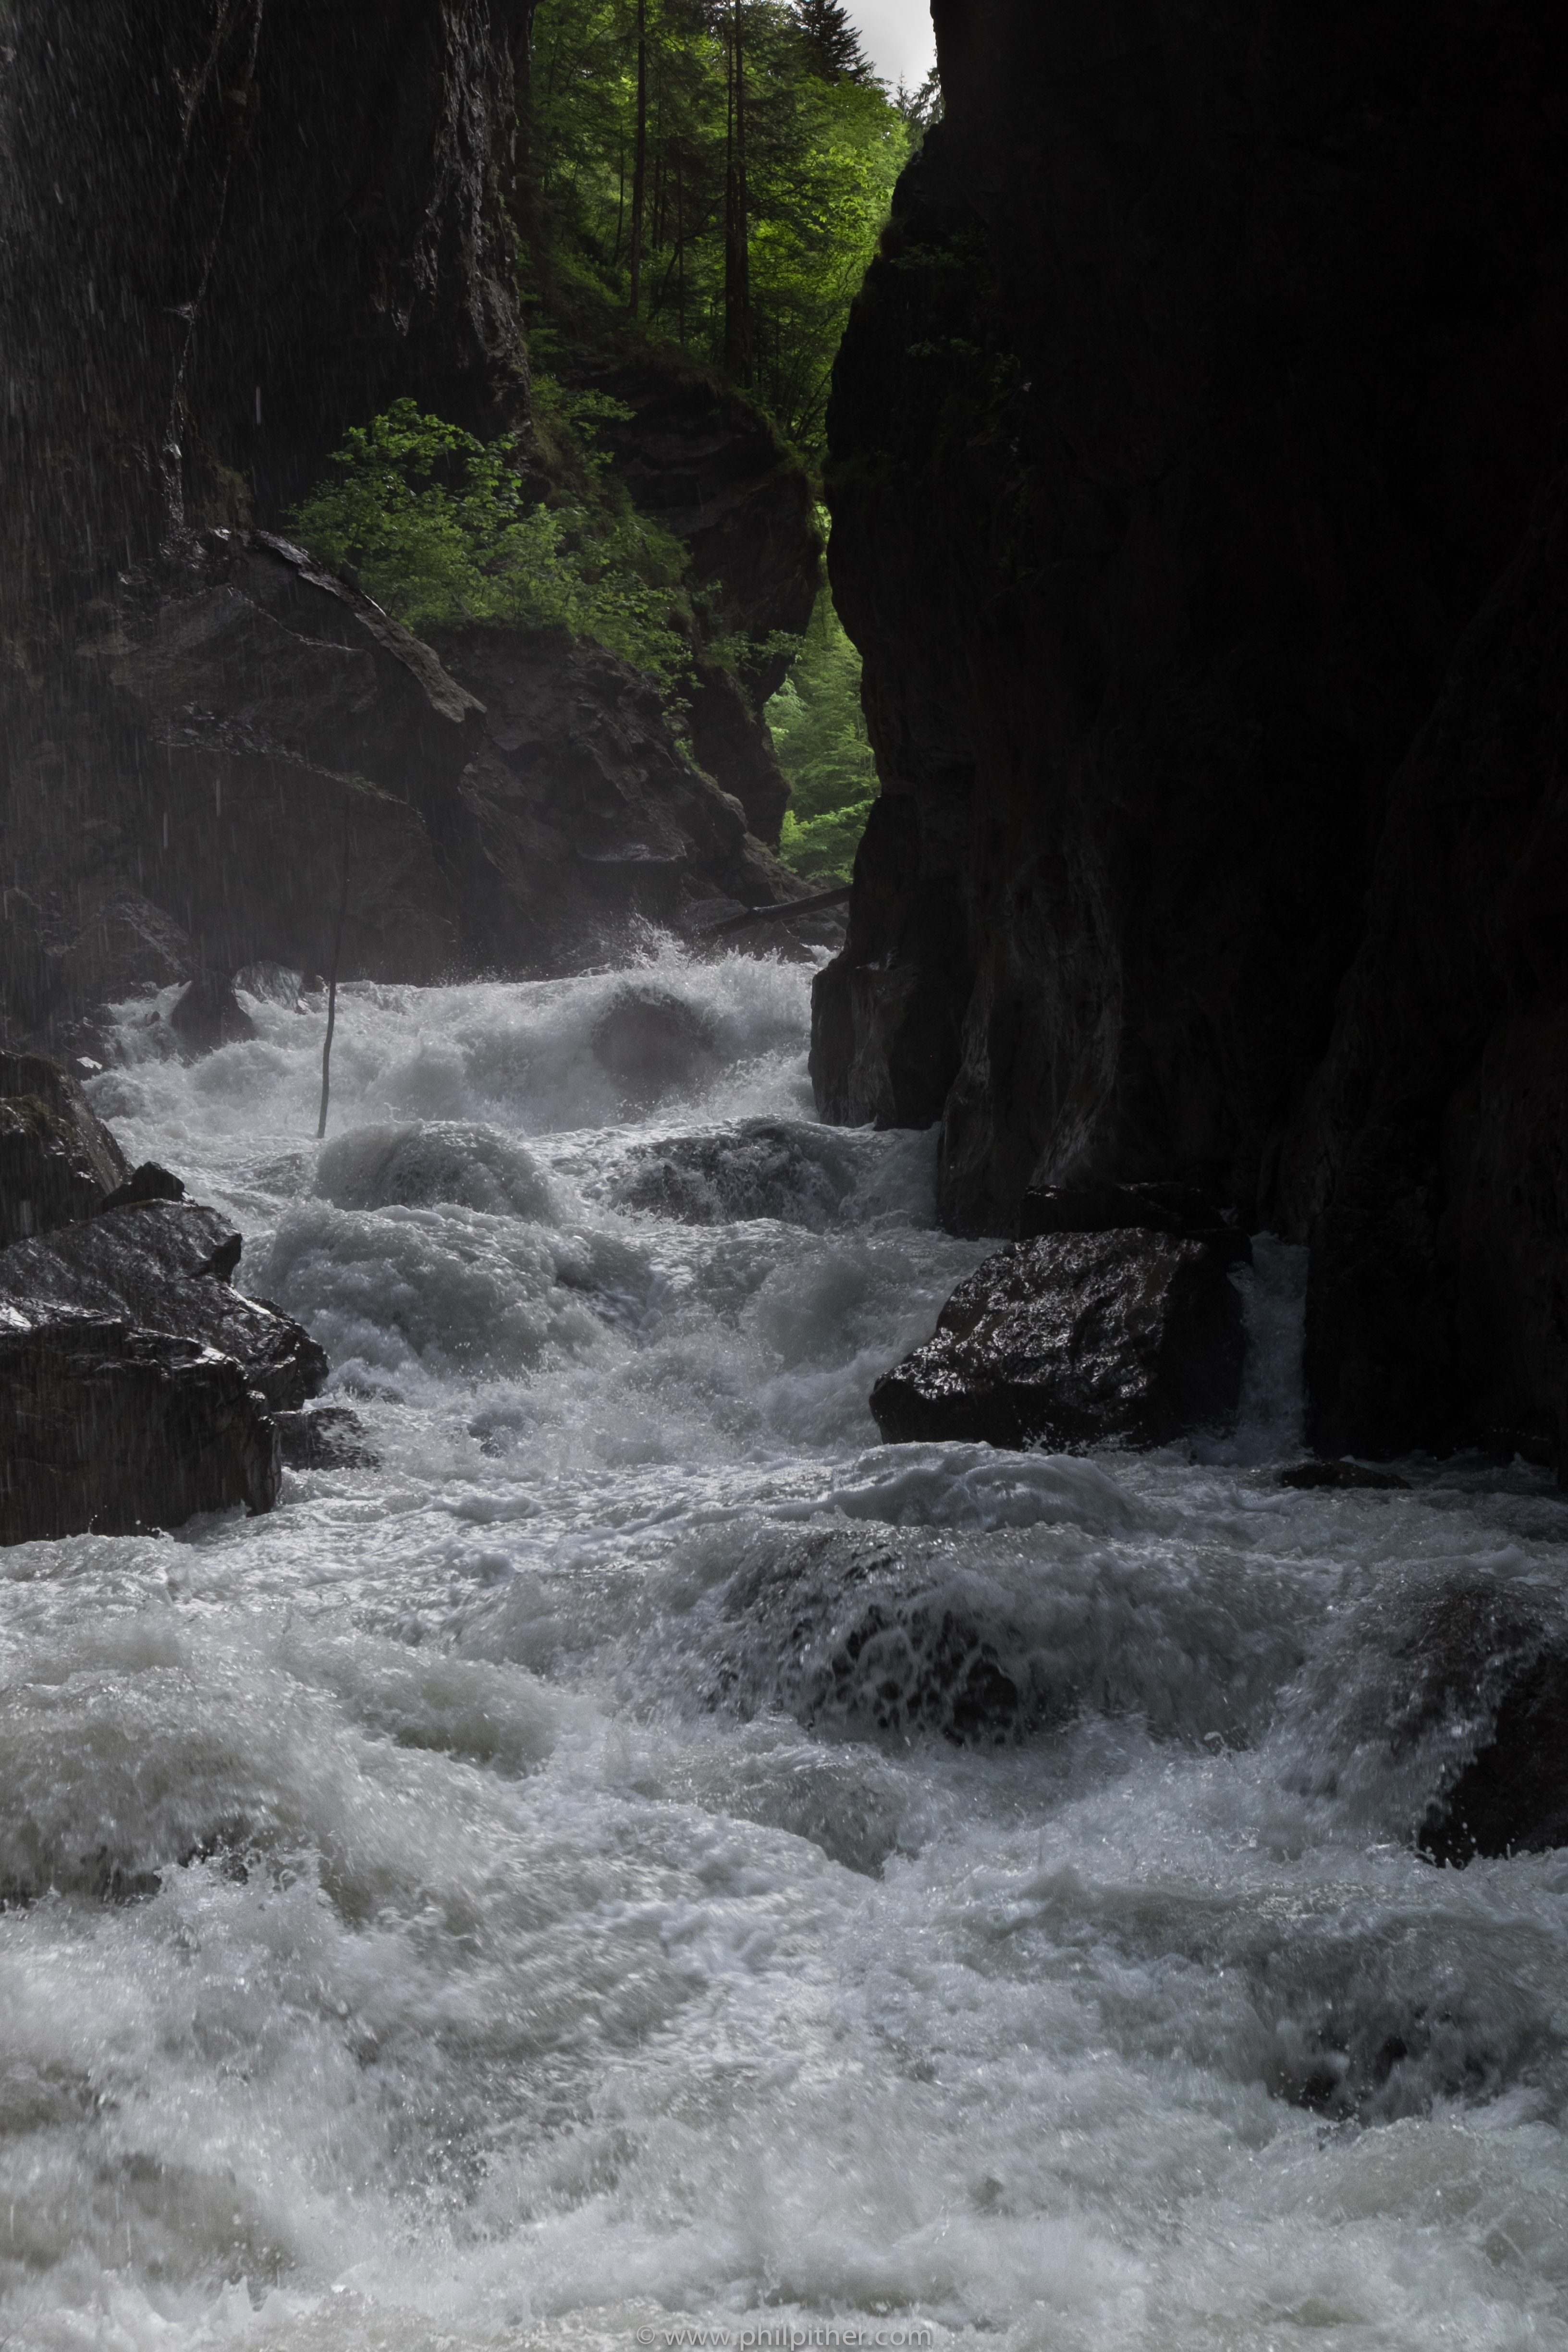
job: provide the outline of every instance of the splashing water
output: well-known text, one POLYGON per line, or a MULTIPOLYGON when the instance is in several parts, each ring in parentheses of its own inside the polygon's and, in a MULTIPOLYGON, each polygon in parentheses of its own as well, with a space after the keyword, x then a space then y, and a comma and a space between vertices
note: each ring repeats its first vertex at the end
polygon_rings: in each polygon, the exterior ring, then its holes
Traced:
POLYGON ((984 2339, 1019 2352, 1568 2346, 1568 1858, 1546 1854, 1438 1872, 1408 1842, 1439 1767, 1421 1746, 1394 1760, 1363 1733, 1405 1612, 1460 1570, 1553 1591, 1568 1517, 1533 1475, 1422 1471, 1409 1494, 1283 1492, 1257 1467, 1300 1448, 1300 1254, 1259 1247, 1242 1422, 1233 1438, 1151 1457, 1079 1460, 877 1444, 866 1393, 986 1249, 932 1227, 933 1138, 817 1128, 804 1076, 807 974, 764 960, 692 963, 667 949, 633 970, 554 983, 343 992, 328 1143, 312 1142, 322 1015, 247 999, 258 1037, 184 1066, 151 1004, 123 1009, 123 1064, 95 1087, 130 1153, 170 1163, 247 1234, 240 1281, 310 1320, 381 1457, 379 1468, 293 1475, 273 1517, 205 1520, 162 1539, 79 1538, 7 1551, 0 1754, 0 2282, 8 2342, 61 2347, 647 2346, 689 2325, 760 2341, 984 2339))

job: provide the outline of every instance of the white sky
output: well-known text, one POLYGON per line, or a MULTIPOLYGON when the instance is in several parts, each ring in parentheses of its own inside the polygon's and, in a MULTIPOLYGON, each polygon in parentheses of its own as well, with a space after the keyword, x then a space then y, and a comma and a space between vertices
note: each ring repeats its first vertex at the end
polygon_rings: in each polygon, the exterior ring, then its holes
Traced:
POLYGON ((861 34, 863 47, 879 76, 894 85, 900 79, 917 87, 935 59, 935 46, 928 0, 848 0, 848 11, 861 34))

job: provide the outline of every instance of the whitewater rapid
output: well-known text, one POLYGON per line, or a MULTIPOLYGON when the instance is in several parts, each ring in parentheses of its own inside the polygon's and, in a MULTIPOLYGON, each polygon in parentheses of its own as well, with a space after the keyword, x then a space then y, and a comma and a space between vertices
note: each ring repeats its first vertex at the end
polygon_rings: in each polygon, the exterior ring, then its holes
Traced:
POLYGON ((322 1009, 247 998, 259 1034, 186 1067, 153 1003, 122 1008, 120 1066, 91 1088, 132 1158, 160 1160, 246 1233, 239 1282, 310 1322, 380 1466, 290 1475, 275 1515, 213 1517, 157 1539, 81 1538, 0 1552, 0 2339, 60 2349, 661 2345, 688 2323, 778 2343, 826 2328, 1016 2352, 1230 2352, 1568 2347, 1568 1853, 1434 1869, 1409 1837, 1454 1756, 1377 1738, 1379 1677, 1413 1606, 1461 1571, 1558 1593, 1568 1510, 1534 1471, 1413 1465, 1410 1493, 1292 1493, 1264 1474, 1300 1450, 1300 1253, 1259 1246, 1244 1414, 1234 1438, 1147 1457, 1053 1458, 878 1444, 866 1394, 987 1247, 933 1228, 934 1138, 816 1127, 805 1071, 808 971, 747 956, 701 963, 656 942, 637 967, 547 984, 349 989, 340 1002, 329 1141, 314 1144, 322 1009), (788 1699, 788 1630, 735 1598, 805 1545, 831 1562, 899 1557, 1026 1656, 1038 1721, 1014 1745, 971 1748, 788 1699), (655 1085, 609 1039, 629 995, 668 1039, 655 1085))

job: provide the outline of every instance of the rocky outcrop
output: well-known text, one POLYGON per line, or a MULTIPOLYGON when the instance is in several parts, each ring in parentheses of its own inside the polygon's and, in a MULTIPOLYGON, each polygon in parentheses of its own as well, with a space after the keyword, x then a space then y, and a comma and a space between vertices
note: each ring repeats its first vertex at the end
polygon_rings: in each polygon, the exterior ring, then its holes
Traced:
POLYGON ((41 1056, 0 1054, 0 1245, 88 1218, 131 1176, 115 1138, 89 1108, 79 1082, 41 1056))
POLYGON ((179 1526, 196 1513, 244 1506, 255 1514, 270 1510, 279 1497, 281 1474, 278 1432, 240 1364, 194 1339, 89 1315, 61 1314, 18 1329, 6 1305, 0 1303, 0 1546, 75 1533, 131 1534, 179 1526))
MULTIPOLYGON (((12 730, 7 839, 36 891, 15 901, 0 954, 0 983, 19 1032, 48 1038, 91 1012, 106 976, 101 958, 79 953, 77 923, 131 872, 190 982, 172 1018, 190 1051, 204 1051, 247 1034, 227 976, 244 966, 320 971, 337 958, 341 977, 427 982, 456 969, 548 971, 602 956, 635 917, 692 927, 742 908, 808 894, 749 836, 742 810, 700 772, 667 724, 652 684, 618 657, 552 632, 470 631, 442 639, 447 661, 288 542, 265 533, 211 531, 172 562, 130 575, 99 613, 100 633, 77 647, 70 676, 24 707, 12 730)), ((111 976, 128 994, 135 959, 126 948, 111 976)), ((139 968, 143 982, 168 974, 156 957, 139 968)))
POLYGON ((1305 1361, 1319 1443, 1381 1454, 1468 1444, 1568 1468, 1568 477, 1543 501, 1522 548, 1461 643, 1438 704, 1395 781, 1372 881, 1365 934, 1342 990, 1334 1035, 1287 1139, 1281 1191, 1290 1224, 1312 1244, 1305 1361))
POLYGON ((239 1259, 238 1238, 216 1211, 195 1203, 158 1201, 110 1212, 0 1251, 0 1326, 12 1333, 57 1329, 88 1318, 100 1325, 121 1324, 132 1333, 169 1334, 232 1360, 243 1374, 242 1383, 279 1410, 298 1410, 321 1388, 328 1369, 326 1355, 301 1327, 279 1310, 236 1290, 227 1277, 239 1259))
POLYGON ((813 1068, 825 1116, 942 1127, 941 1206, 960 1230, 1012 1233, 1029 1185, 1182 1179, 1216 1189, 1244 1223, 1315 1242, 1308 1343, 1322 1443, 1360 1452, 1487 1439, 1550 1455, 1567 1437, 1561 1255, 1564 1153, 1559 737, 1567 612, 1551 443, 1568 389, 1568 21, 1550 4, 1420 15, 1384 0, 1346 16, 1224 0, 1197 18, 1143 0, 936 0, 947 113, 906 176, 838 362, 830 422, 833 583, 865 661, 867 709, 884 786, 858 862, 847 951, 819 982, 813 1068))
POLYGON ((1145 1448, 1233 1421, 1238 1402, 1245 1341, 1241 1297, 1227 1276, 1234 1254, 1207 1243, 1125 1229, 1100 1234, 1070 1233, 1013 1244, 984 1262, 947 1300, 933 1339, 876 1383, 870 1407, 886 1443, 947 1440, 1071 1453, 1103 1441, 1145 1448))

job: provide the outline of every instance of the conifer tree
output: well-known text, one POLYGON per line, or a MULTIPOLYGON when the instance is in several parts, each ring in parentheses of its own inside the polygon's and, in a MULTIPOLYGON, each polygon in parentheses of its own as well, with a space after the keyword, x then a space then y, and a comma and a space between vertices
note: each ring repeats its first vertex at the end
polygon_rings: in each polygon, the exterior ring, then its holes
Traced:
POLYGON ((816 72, 829 83, 847 79, 865 82, 873 79, 871 68, 842 0, 795 0, 795 16, 816 72))

